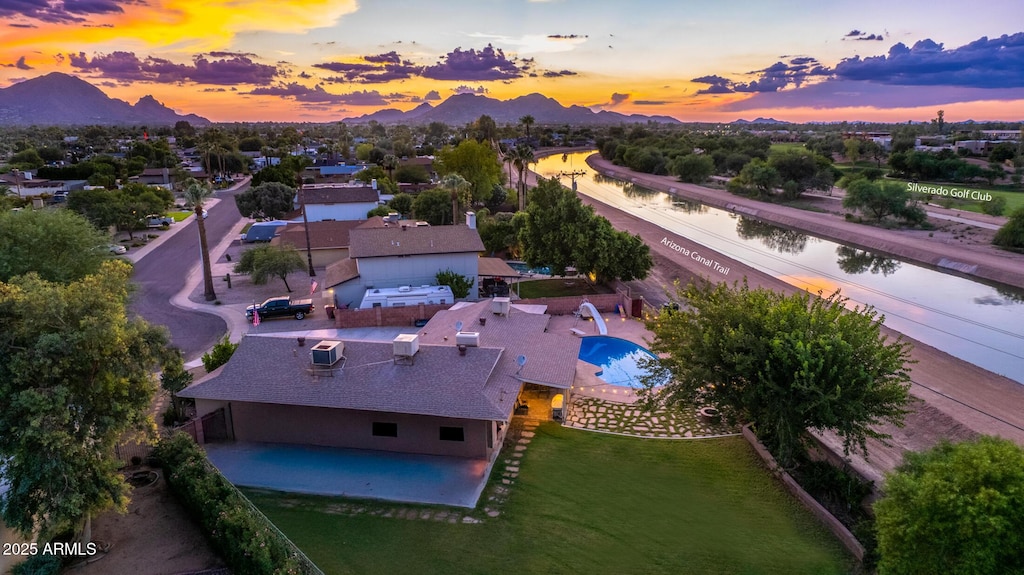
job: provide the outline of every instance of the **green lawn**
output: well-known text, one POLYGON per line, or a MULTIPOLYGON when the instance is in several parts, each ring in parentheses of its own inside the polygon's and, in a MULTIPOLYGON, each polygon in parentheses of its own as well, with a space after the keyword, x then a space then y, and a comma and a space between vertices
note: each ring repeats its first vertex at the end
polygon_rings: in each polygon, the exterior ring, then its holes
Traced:
POLYGON ((805 143, 799 142, 784 142, 780 143, 772 143, 768 152, 780 150, 797 149, 805 149, 805 143))
POLYGON ((581 278, 573 279, 552 279, 534 280, 521 282, 518 288, 513 287, 522 298, 535 298, 586 295, 604 293, 613 293, 612 289, 602 285, 593 285, 581 278))
POLYGON ((510 497, 498 518, 488 518, 480 525, 377 517, 367 514, 348 516, 321 511, 336 499, 255 492, 249 494, 255 504, 326 573, 553 574, 836 574, 852 572, 853 562, 836 540, 761 467, 760 462, 742 437, 694 441, 642 440, 574 430, 547 423, 539 427, 526 455, 510 497))
POLYGON ((168 216, 173 218, 175 222, 180 222, 192 215, 194 215, 194 211, 187 210, 185 211, 171 211, 167 213, 168 216))

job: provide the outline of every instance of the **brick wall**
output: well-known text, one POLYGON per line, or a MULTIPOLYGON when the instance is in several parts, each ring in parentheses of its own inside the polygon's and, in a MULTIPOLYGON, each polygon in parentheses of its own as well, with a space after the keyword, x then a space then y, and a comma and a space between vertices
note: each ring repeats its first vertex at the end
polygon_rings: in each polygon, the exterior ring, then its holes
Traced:
POLYGON ((549 298, 521 299, 511 302, 515 304, 547 305, 547 313, 551 315, 570 315, 576 312, 584 299, 590 302, 601 312, 614 312, 616 305, 625 304, 628 310, 629 304, 624 297, 617 293, 611 294, 601 294, 585 296, 572 296, 549 298))
POLYGON ((347 309, 335 311, 335 323, 337 328, 368 327, 393 326, 413 326, 418 319, 430 319, 436 312, 447 309, 452 306, 445 304, 428 305, 420 304, 416 306, 385 308, 381 307, 368 309, 347 309))

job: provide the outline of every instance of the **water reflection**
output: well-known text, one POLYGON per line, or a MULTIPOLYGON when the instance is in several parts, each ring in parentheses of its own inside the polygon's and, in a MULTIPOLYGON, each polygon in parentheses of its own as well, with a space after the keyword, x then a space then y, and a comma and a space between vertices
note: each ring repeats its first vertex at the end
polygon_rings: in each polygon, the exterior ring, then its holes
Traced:
POLYGON ((896 272, 901 267, 901 262, 897 260, 883 256, 877 255, 871 252, 847 246, 838 246, 836 252, 839 257, 837 261, 838 266, 845 272, 851 274, 861 274, 868 271, 872 274, 880 274, 888 276, 896 272))
POLYGON ((777 252, 798 255, 805 250, 809 240, 816 239, 798 231, 781 228, 774 225, 765 223, 751 218, 740 216, 737 225, 736 232, 739 237, 746 240, 757 239, 765 246, 777 252))
POLYGON ((630 182, 607 177, 594 172, 593 177, 594 181, 598 183, 614 185, 620 187, 626 197, 637 199, 652 199, 661 192, 630 182))
POLYGON ((687 200, 668 195, 665 200, 671 205, 671 209, 689 214, 697 214, 706 213, 709 207, 699 202, 687 200))

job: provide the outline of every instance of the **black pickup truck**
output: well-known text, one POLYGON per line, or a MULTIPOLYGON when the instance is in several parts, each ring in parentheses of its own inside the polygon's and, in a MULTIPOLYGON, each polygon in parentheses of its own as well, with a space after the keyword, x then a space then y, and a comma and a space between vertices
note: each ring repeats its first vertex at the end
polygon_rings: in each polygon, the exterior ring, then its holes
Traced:
POLYGON ((299 320, 312 313, 314 309, 311 299, 299 300, 291 300, 288 296, 278 297, 268 299, 261 304, 253 306, 248 306, 246 310, 246 317, 251 320, 253 317, 254 310, 258 310, 259 314, 261 320, 268 318, 291 316, 299 320))

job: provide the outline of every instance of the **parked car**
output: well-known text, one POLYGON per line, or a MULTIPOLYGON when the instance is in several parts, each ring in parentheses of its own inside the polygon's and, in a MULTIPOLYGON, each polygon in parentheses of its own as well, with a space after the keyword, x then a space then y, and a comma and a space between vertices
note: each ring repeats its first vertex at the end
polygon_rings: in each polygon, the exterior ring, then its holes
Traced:
POLYGON ((246 310, 246 317, 251 320, 253 316, 254 310, 258 310, 260 319, 291 316, 298 320, 302 320, 305 316, 310 314, 315 310, 311 299, 297 300, 292 300, 287 296, 268 298, 261 304, 254 306, 248 306, 246 310))
POLYGON ((117 244, 109 244, 108 249, 111 254, 120 255, 126 254, 128 250, 125 246, 117 244))
POLYGON ((163 216, 156 214, 146 215, 146 223, 148 228, 157 228, 165 226, 169 226, 174 223, 174 218, 167 216, 163 216))

